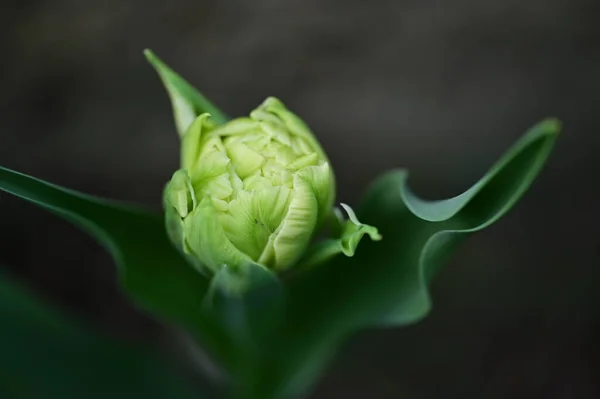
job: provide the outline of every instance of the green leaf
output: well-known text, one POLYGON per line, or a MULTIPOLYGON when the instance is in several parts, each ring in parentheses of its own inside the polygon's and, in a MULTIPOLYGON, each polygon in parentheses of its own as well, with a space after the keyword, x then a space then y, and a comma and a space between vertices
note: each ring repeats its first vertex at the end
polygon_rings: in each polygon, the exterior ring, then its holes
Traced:
POLYGON ((8 399, 41 397, 70 399, 71 398, 144 397, 176 399, 193 398, 207 398, 208 394, 201 394, 198 386, 194 386, 176 375, 175 370, 141 347, 105 339, 65 319, 9 280, 0 268, 0 397, 8 399))
POLYGON ((342 253, 346 256, 350 257, 354 256, 359 243, 366 233, 372 241, 378 241, 382 239, 376 227, 364 224, 360 222, 351 207, 341 202, 341 205, 348 215, 349 219, 345 220, 339 208, 334 208, 334 217, 335 231, 333 235, 339 235, 339 237, 326 239, 319 242, 313 245, 300 263, 295 269, 304 271, 317 266, 329 260, 338 254, 342 253))
POLYGON ((376 181, 368 192, 359 213, 360 219, 379 229, 383 238, 380 242, 365 241, 352 258, 337 256, 330 262, 314 268, 288 284, 288 313, 278 346, 271 345, 270 351, 281 354, 280 358, 265 367, 262 384, 254 397, 276 397, 280 393, 295 394, 304 392, 310 387, 346 337, 359 329, 376 326, 401 326, 417 322, 427 315, 432 307, 427 285, 437 270, 451 255, 454 249, 471 234, 491 224, 507 212, 525 192, 542 168, 560 130, 556 120, 547 120, 533 127, 473 187, 457 197, 442 201, 426 201, 418 198, 407 186, 407 172, 402 170, 389 172, 376 181))
POLYGON ((94 237, 111 253, 117 264, 121 285, 134 303, 154 316, 185 328, 196 338, 207 344, 212 355, 227 363, 232 350, 227 334, 217 322, 201 312, 201 304, 210 282, 187 263, 167 239, 163 218, 140 209, 72 191, 8 169, 0 167, 0 189, 29 201, 67 219, 94 237))
POLYGON ((406 267, 406 273, 397 270, 397 282, 403 282, 400 290, 391 294, 385 315, 374 323, 401 325, 416 322, 429 312, 431 305, 427 285, 438 269, 458 245, 472 234, 494 223, 510 210, 528 189, 545 164, 560 130, 559 121, 550 119, 535 125, 503 155, 482 178, 462 194, 450 199, 438 201, 422 200, 411 191, 407 182, 409 174, 405 171, 394 171, 380 178, 367 196, 362 211, 362 218, 380 227, 384 236, 389 235, 393 241, 402 242, 407 230, 412 231, 410 250, 385 245, 376 250, 379 255, 378 259, 405 259, 405 263, 397 260, 396 265, 411 264, 410 268, 406 267), (406 224, 412 228, 403 228, 401 224, 406 224))
POLYGON ((150 50, 146 49, 144 52, 145 56, 158 73, 168 93, 171 100, 177 130, 180 136, 183 136, 187 129, 200 114, 207 113, 211 114, 211 119, 218 124, 225 124, 229 119, 225 114, 178 74, 175 72, 161 60, 150 50))

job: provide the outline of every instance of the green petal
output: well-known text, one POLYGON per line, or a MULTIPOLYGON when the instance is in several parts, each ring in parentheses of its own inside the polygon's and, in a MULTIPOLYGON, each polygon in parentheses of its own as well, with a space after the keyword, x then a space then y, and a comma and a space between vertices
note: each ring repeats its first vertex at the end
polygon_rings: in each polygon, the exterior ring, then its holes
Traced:
MULTIPOLYGON (((275 140, 281 144, 290 147, 292 144, 291 137, 289 131, 285 129, 285 126, 278 120, 276 116, 269 114, 265 112, 261 111, 262 114, 269 115, 277 122, 273 122, 272 120, 262 120, 259 124, 261 129, 271 138, 275 140)), ((255 111, 250 115, 252 116, 255 111)))
POLYGON ((263 190, 267 190, 273 187, 273 183, 271 179, 260 175, 261 174, 257 173, 247 178, 243 182, 243 188, 247 191, 251 191, 258 192, 263 190))
POLYGON ((317 166, 311 166, 300 170, 297 174, 309 183, 315 195, 317 202, 319 227, 329 215, 335 199, 335 187, 333 183, 334 179, 329 163, 326 162, 317 166))
MULTIPOLYGON (((318 202, 312 186, 312 182, 307 179, 307 175, 312 175, 308 172, 302 175, 299 171, 294 177, 294 185, 293 196, 289 206, 288 211, 283 221, 277 230, 269 240, 273 247, 274 263, 274 269, 283 269, 292 265, 304 251, 308 245, 311 239, 317 223, 318 202)), ((306 169, 317 168, 315 167, 310 167, 306 169)))
POLYGON ((287 168, 294 171, 310 166, 314 166, 318 164, 318 154, 314 153, 309 153, 311 154, 304 155, 297 158, 287 166, 287 168))
POLYGON ((266 111, 275 115, 285 124, 287 128, 292 134, 303 137, 307 137, 313 138, 313 133, 305 122, 295 114, 287 109, 283 103, 278 99, 274 97, 270 97, 265 100, 261 106, 266 111))
POLYGON ((216 199, 223 200, 229 197, 233 193, 233 189, 230 178, 229 174, 225 173, 210 179, 206 181, 203 185, 198 185, 197 192, 196 190, 198 196, 203 196, 209 193, 216 199))
POLYGON ((197 117, 191 125, 186 131, 182 138, 181 147, 181 162, 182 168, 191 170, 198 161, 200 154, 200 145, 203 133, 205 134, 210 128, 212 124, 208 123, 209 114, 205 113, 197 117))
POLYGON ((238 249, 247 254, 254 260, 258 260, 262 265, 269 266, 274 262, 274 258, 264 255, 264 248, 268 244, 269 238, 279 227, 286 214, 288 206, 292 198, 292 190, 285 187, 270 187, 251 193, 244 191, 239 193, 238 197, 230 202, 228 213, 221 216, 222 224, 227 236, 238 249))
POLYGON ((222 126, 215 130, 215 135, 222 136, 234 136, 243 134, 245 135, 255 131, 259 131, 259 123, 247 117, 241 117, 230 121, 226 124, 222 126))
POLYGON ((184 220, 184 226, 186 242, 191 252, 196 256, 210 269, 214 272, 218 271, 222 265, 228 265, 234 268, 243 263, 252 261, 249 257, 236 248, 228 238, 225 233, 211 199, 207 197, 204 197, 193 212, 188 215, 184 220))
POLYGON ((158 73, 166 89, 171 100, 177 130, 179 135, 182 137, 188 128, 198 115, 205 113, 209 113, 217 124, 223 124, 227 122, 229 118, 197 90, 163 62, 150 50, 146 49, 144 52, 145 56, 158 73))
POLYGON ((226 235, 237 248, 254 260, 258 259, 270 233, 258 224, 258 216, 253 208, 253 201, 252 194, 246 191, 241 191, 236 198, 229 203, 229 212, 219 216, 226 235))
POLYGON ((171 180, 168 184, 165 191, 165 196, 166 206, 174 208, 181 218, 187 217, 185 216, 196 207, 196 199, 190 178, 186 170, 177 170, 174 174, 171 180))
POLYGON ((165 210, 165 225, 168 237, 176 246, 179 250, 184 251, 183 223, 182 218, 175 208, 171 206, 167 206, 165 210))
POLYGON ((263 106, 257 108, 250 113, 250 117, 254 120, 262 122, 266 122, 274 128, 276 127, 283 128, 283 121, 276 115, 266 110, 263 102, 263 106))
POLYGON ((208 193, 219 199, 224 199, 231 195, 233 191, 233 187, 229 172, 229 168, 230 160, 224 152, 218 151, 213 151, 201 157, 194 169, 190 171, 191 181, 198 198, 202 197, 208 193))
POLYGON ((284 123, 286 127, 292 134, 309 140, 312 145, 312 151, 316 151, 322 159, 327 159, 327 156, 316 139, 315 135, 304 121, 294 113, 287 109, 283 103, 278 99, 274 97, 268 97, 259 108, 275 115, 284 123))
POLYGON ((235 167, 235 171, 240 178, 243 179, 259 171, 265 162, 265 157, 253 150, 244 143, 237 141, 239 142, 226 143, 227 152, 235 167))

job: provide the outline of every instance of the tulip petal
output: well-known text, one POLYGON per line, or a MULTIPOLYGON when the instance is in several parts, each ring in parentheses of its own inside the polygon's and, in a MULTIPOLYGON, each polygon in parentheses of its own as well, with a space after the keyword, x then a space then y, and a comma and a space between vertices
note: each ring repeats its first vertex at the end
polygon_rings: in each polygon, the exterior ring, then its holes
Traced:
POLYGON ((258 153, 242 142, 236 142, 228 143, 226 140, 225 145, 227 149, 227 153, 235 166, 235 171, 240 178, 243 179, 257 172, 262 167, 266 160, 264 156, 258 153))
POLYGON ((246 117, 241 117, 233 120, 215 130, 215 134, 219 136, 228 136, 245 135, 249 133, 254 131, 258 131, 259 127, 259 123, 258 122, 246 117))
POLYGON ((231 241, 227 238, 211 199, 208 197, 204 197, 193 212, 188 215, 184 220, 184 227, 186 243, 190 251, 196 256, 210 269, 215 273, 223 265, 228 265, 234 267, 246 262, 251 262, 250 258, 234 246, 231 241))
POLYGON ((196 199, 190 178, 186 170, 181 169, 175 172, 165 191, 165 198, 166 204, 175 209, 181 218, 187 217, 185 216, 196 207, 196 199))
POLYGON ((238 197, 230 202, 228 213, 221 216, 221 220, 225 233, 236 247, 263 265, 271 265, 274 261, 274 257, 265 255, 265 248, 268 244, 270 238, 278 228, 286 215, 293 194, 292 190, 285 187, 270 187, 254 192, 241 191, 238 197))
POLYGON ((256 260, 260 255, 262 249, 270 234, 267 230, 261 227, 258 223, 257 215, 253 212, 252 199, 252 195, 246 191, 241 191, 236 198, 229 203, 229 212, 220 216, 220 220, 226 235, 231 242, 241 251, 249 256, 252 260, 256 260))
POLYGON ((327 159, 326 155, 316 139, 314 134, 306 123, 302 119, 285 107, 285 105, 278 99, 274 97, 268 97, 259 108, 277 116, 284 124, 286 128, 291 134, 308 140, 311 144, 312 150, 317 152, 322 159, 327 159))
POLYGON ((191 182, 197 197, 203 197, 209 193, 216 198, 223 199, 231 195, 233 191, 233 187, 229 172, 229 168, 230 160, 224 152, 217 151, 213 151, 201 157, 194 169, 190 171, 191 182))
MULTIPOLYGON (((279 270, 293 264, 304 251, 308 245, 313 234, 317 223, 318 203, 317 198, 314 191, 312 182, 308 178, 309 172, 302 174, 301 171, 294 176, 294 184, 293 195, 286 215, 281 224, 269 240, 273 247, 274 263, 274 268, 279 270)), ((316 167, 310 167, 305 169, 310 169, 316 167)))
POLYGON ((331 169, 329 163, 325 162, 316 166, 305 167, 296 173, 309 183, 316 197, 318 208, 318 220, 324 221, 333 207, 335 192, 332 186, 333 178, 333 174, 331 169))
POLYGON ((182 137, 181 148, 181 164, 183 169, 192 169, 198 160, 200 153, 200 144, 203 133, 205 134, 210 128, 210 124, 207 119, 211 116, 207 113, 204 113, 196 118, 194 122, 190 126, 182 137))

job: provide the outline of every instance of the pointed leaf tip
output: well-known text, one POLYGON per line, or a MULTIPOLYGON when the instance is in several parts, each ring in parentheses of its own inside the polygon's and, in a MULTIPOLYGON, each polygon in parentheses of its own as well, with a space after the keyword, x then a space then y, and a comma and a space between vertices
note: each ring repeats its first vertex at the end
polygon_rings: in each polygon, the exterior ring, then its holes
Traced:
POLYGON ((148 48, 143 51, 146 58, 156 71, 162 81, 171 101, 175 122, 179 136, 182 137, 194 120, 200 115, 204 113, 208 113, 212 115, 212 120, 218 124, 225 124, 229 119, 221 110, 204 96, 194 87, 172 69, 148 48))
POLYGON ((555 117, 548 117, 540 122, 540 125, 544 126, 548 134, 559 134, 562 128, 562 124, 561 120, 555 117))
POLYGON ((143 50, 143 54, 144 54, 148 61, 153 62, 151 61, 155 59, 155 56, 151 49, 147 48, 143 50))

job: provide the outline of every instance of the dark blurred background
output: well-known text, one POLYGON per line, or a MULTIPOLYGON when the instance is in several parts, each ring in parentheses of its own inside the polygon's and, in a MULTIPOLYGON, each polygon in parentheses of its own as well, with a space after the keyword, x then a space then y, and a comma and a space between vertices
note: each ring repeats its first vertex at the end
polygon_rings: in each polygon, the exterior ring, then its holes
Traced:
MULTIPOLYGON (((244 115, 269 95, 278 96, 310 124, 331 156, 339 183, 339 200, 356 204, 366 186, 377 175, 398 165, 410 168, 413 188, 427 198, 451 197, 470 186, 524 130, 545 116, 557 116, 564 121, 564 131, 545 171, 517 207, 497 224, 470 239, 438 277, 433 287, 434 311, 425 321, 411 328, 365 332, 348 343, 312 397, 317 398, 600 398, 600 275, 598 247, 598 182, 600 139, 600 4, 595 0, 458 0, 445 2, 430 0, 220 0, 106 0, 102 2, 3 0, 0 15, 0 164, 91 194, 143 203, 159 210, 161 189, 178 165, 178 144, 167 96, 154 72, 141 53, 148 46, 231 115, 244 115)), ((89 238, 67 223, 11 196, 0 195, 0 259, 21 282, 74 317, 115 338, 161 346, 168 340, 166 330, 133 309, 116 287, 114 267, 108 255, 89 238)))

